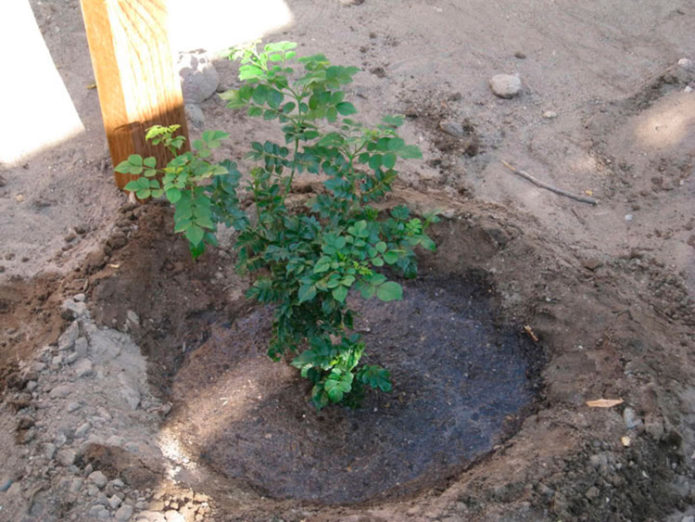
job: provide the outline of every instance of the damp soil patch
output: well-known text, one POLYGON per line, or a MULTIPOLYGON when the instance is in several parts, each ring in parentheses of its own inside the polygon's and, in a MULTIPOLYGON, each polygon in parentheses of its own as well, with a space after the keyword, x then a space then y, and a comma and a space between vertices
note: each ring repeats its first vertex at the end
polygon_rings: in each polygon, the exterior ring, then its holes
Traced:
POLYGON ((333 406, 317 412, 309 403, 309 385, 289 365, 271 362, 266 353, 272 314, 268 309, 258 309, 228 324, 213 325, 209 339, 189 356, 173 380, 172 399, 175 405, 168 426, 193 458, 233 484, 247 486, 268 498, 304 500, 324 504, 350 504, 410 494, 429 487, 443 485, 512 435, 532 405, 539 382, 540 349, 496 317, 488 285, 468 278, 442 278, 427 276, 405 285, 404 299, 398 302, 354 301, 359 314, 355 327, 363 334, 368 347, 364 362, 389 367, 394 385, 392 393, 368 393, 360 410, 333 406))

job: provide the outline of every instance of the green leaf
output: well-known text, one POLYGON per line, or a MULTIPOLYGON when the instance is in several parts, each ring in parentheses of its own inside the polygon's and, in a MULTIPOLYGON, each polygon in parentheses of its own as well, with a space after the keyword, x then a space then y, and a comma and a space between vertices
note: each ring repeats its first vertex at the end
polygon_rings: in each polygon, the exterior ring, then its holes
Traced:
POLYGON ((248 80, 257 79, 263 75, 263 71, 260 67, 253 65, 242 65, 239 70, 239 80, 243 81, 248 80))
POLYGON ((408 145, 398 150, 398 156, 404 159, 422 159, 422 154, 420 150, 417 146, 413 145, 408 145))
POLYGON ((399 258, 399 254, 393 251, 389 251, 389 252, 384 253, 383 258, 385 262, 391 265, 397 262, 399 258))
POLYGON ((339 286, 335 288, 334 288, 332 292, 332 294, 333 298, 342 303, 344 302, 347 296, 348 292, 348 288, 344 286, 339 286))
POLYGON ((383 156, 382 165, 388 169, 392 169, 395 165, 397 157, 394 153, 388 153, 383 156))
POLYGON ((298 295, 299 303, 301 303, 312 300, 316 295, 316 287, 311 284, 304 284, 299 288, 298 295))
POLYGON ((379 389, 385 392, 390 392, 392 388, 389 371, 378 366, 366 365, 358 371, 358 377, 359 381, 375 389, 379 389))
POLYGON ((192 245, 198 245, 202 241, 204 234, 204 229, 196 225, 191 225, 188 229, 185 234, 186 237, 192 245))
POLYGON ((151 168, 155 168, 156 166, 156 158, 154 157, 148 157, 143 160, 143 164, 147 167, 151 168))
POLYGON ((333 370, 333 371, 326 380, 324 384, 324 388, 330 400, 335 403, 339 402, 343 399, 344 395, 350 392, 352 387, 352 382, 354 378, 353 374, 348 372, 342 373, 337 370, 333 370))
POLYGON ((324 256, 319 259, 314 267, 313 272, 316 273, 321 273, 325 272, 330 269, 330 267, 332 260, 328 257, 324 256))
POLYGON ((378 298, 382 301, 387 302, 402 299, 402 287, 398 283, 391 281, 387 281, 377 288, 376 294, 378 298))
POLYGON ((341 102, 336 104, 335 108, 341 115, 346 116, 357 113, 357 111, 353 104, 349 102, 341 102))

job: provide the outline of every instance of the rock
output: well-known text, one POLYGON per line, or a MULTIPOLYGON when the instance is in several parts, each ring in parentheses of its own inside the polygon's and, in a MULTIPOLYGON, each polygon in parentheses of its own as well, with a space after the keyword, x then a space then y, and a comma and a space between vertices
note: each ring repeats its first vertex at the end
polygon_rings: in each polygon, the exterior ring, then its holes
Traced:
POLYGON ((143 511, 139 513, 135 516, 135 522, 167 522, 163 514, 155 511, 147 510, 148 511, 143 511))
POLYGON ((0 492, 5 492, 9 490, 13 483, 14 482, 12 478, 6 477, 8 478, 0 478, 0 492))
POLYGON ((84 293, 79 293, 72 297, 75 302, 84 302, 86 298, 86 297, 84 293))
POLYGON ((59 450, 57 454, 57 461, 62 465, 66 467, 71 465, 75 462, 76 456, 76 452, 72 449, 68 448, 64 448, 59 450))
POLYGON ((79 317, 83 316, 87 314, 87 308, 85 302, 76 302, 71 299, 66 299, 62 305, 61 309, 63 318, 69 320, 73 320, 79 317))
POLYGON ((516 51, 514 55, 516 59, 525 59, 527 58, 526 54, 520 51, 516 51))
POLYGON ((354 6, 361 5, 363 4, 365 0, 339 0, 340 4, 344 6, 354 6))
POLYGON ((164 515, 166 522, 186 522, 184 516, 176 510, 170 509, 165 512, 164 515))
POLYGON ((623 413, 623 419, 627 428, 629 429, 633 429, 641 425, 642 421, 637 415, 634 409, 630 407, 626 407, 623 413))
POLYGON ((95 471, 88 475, 88 480, 101 489, 107 484, 108 480, 106 476, 100 471, 95 471))
POLYGON ((76 429, 75 433, 75 437, 82 438, 85 436, 91 427, 90 423, 89 422, 85 422, 76 429))
POLYGON ((544 112, 543 112, 542 116, 546 119, 553 119, 557 118, 558 114, 554 111, 549 110, 544 112))
POLYGON ((679 66, 685 69, 689 69, 693 68, 693 61, 687 58, 682 58, 677 61, 679 66))
POLYGON ((215 68, 209 58, 204 52, 196 51, 197 52, 181 53, 178 58, 177 65, 182 85, 183 96, 186 104, 199 104, 211 96, 215 93, 219 84, 219 76, 215 68))
POLYGON ((603 264, 600 259, 591 257, 593 258, 588 258, 582 261, 582 266, 587 269, 591 271, 594 271, 603 265, 603 264))
POLYGON ((133 512, 133 507, 127 504, 124 504, 117 510, 114 516, 116 520, 121 522, 125 522, 129 521, 132 516, 133 512))
POLYGON ((463 127, 461 123, 449 120, 444 120, 439 123, 440 129, 446 133, 452 136, 457 137, 464 137, 466 134, 463 127))
POLYGON ((193 126, 199 129, 203 129, 205 125, 205 118, 202 110, 200 106, 196 104, 190 103, 185 105, 185 112, 188 119, 193 126))
POLYGON ((75 352, 71 352, 64 360, 65 364, 70 365, 72 365, 80 356, 81 355, 75 352))
POLYGON ((57 354, 59 355, 54 356, 51 361, 51 366, 55 368, 59 368, 62 364, 63 362, 63 358, 62 354, 57 354))
POLYGON ((81 490, 83 483, 83 479, 79 477, 74 477, 76 478, 73 478, 70 485, 69 490, 72 493, 77 493, 81 490))
POLYGON ((35 390, 38 386, 38 385, 37 381, 31 380, 29 381, 28 381, 25 387, 25 389, 29 392, 31 392, 35 390))
POLYGON ((43 447, 43 452, 46 457, 50 460, 54 458, 57 449, 55 444, 51 443, 45 443, 43 447))
POLYGON ((120 374, 118 377, 122 385, 119 391, 121 396, 125 399, 126 403, 133 409, 137 409, 141 399, 140 394, 136 387, 130 382, 124 374, 120 374))
POLYGON ((624 220, 627 222, 631 222, 633 219, 633 215, 631 214, 627 214, 624 216, 624 220))
POLYGON ((594 499, 598 497, 600 493, 598 489, 594 486, 592 486, 586 491, 585 496, 590 500, 594 499))
POLYGON ((689 515, 690 516, 686 516, 681 519, 681 522, 695 522, 695 516, 689 515))
POLYGON ((498 97, 507 99, 512 98, 520 93, 522 84, 518 75, 499 74, 492 77, 489 82, 492 92, 498 97))
POLYGON ((70 414, 71 413, 75 411, 81 407, 80 403, 76 401, 71 401, 72 402, 68 403, 67 410, 70 414))
POLYGON ((73 348, 75 342, 79 336, 79 324, 76 322, 72 322, 59 338, 58 341, 58 350, 63 351, 68 350, 73 348))
POLYGON ((87 377, 93 374, 93 364, 89 359, 83 358, 76 363, 74 367, 76 375, 80 378, 87 377))
POLYGON ((121 498, 116 495, 112 495, 108 500, 108 504, 112 509, 116 509, 120 506, 122 501, 121 498))
POLYGON ((88 353, 89 343, 85 337, 79 337, 74 344, 74 349, 75 353, 82 357, 86 356, 88 353))
POLYGON ((72 393, 72 387, 67 384, 61 384, 54 387, 49 393, 49 397, 54 399, 58 398, 62 398, 66 397, 72 393))
POLYGON ((138 315, 135 311, 129 309, 126 313, 126 320, 134 325, 139 326, 140 324, 140 319, 138 315))

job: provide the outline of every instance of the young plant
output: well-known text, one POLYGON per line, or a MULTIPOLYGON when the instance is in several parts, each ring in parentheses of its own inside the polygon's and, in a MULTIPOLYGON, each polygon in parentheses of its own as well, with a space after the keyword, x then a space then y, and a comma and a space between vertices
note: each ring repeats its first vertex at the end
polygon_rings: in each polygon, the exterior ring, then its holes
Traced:
MULTIPOLYGON (((425 230, 436 217, 416 218, 403 206, 394 207, 386 216, 374 206, 392 189, 398 160, 422 157, 418 147, 406 144, 396 133, 404 118, 395 115, 384 118, 381 124, 371 128, 349 118, 357 109, 345 99, 344 86, 350 83, 358 68, 332 65, 323 54, 296 59, 292 42, 268 43, 261 51, 254 46, 234 51, 230 58, 240 61, 239 77, 244 85, 221 95, 231 109, 245 109, 248 115, 280 122, 286 143, 253 142, 248 157, 257 163, 251 170, 247 190, 253 204, 247 214, 240 206, 240 174, 234 162, 211 163, 211 153, 228 134, 210 130, 193 144, 193 151, 177 155, 166 167, 157 170, 153 159, 134 155, 117 167, 117 171, 141 175, 125 187, 141 198, 165 196, 175 207, 175 230, 187 236, 193 257, 199 256, 208 244, 216 245, 215 230, 219 222, 237 229, 238 269, 253 276, 246 296, 274 306, 273 336, 267 353, 275 360, 292 353, 291 364, 313 383, 312 400, 318 409, 334 402, 357 406, 366 386, 388 392, 392 388, 389 371, 378 366, 359 364, 365 346, 359 334, 352 332, 354 315, 346 300, 352 288, 364 297, 390 301, 402 298, 402 287, 381 270, 386 267, 409 278, 417 274, 414 248, 436 249, 425 230), (306 202, 304 209, 291 209, 287 202, 296 174, 307 172, 321 177, 324 189, 306 202)), ((167 147, 176 156, 184 138, 175 135, 176 126, 151 128, 146 137, 167 147)))

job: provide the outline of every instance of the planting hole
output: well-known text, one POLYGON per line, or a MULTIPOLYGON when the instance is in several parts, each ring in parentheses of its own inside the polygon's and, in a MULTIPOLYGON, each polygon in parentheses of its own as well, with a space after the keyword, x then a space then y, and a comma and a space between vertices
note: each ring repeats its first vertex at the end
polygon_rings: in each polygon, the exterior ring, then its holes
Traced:
POLYGON ((268 310, 257 310, 228 325, 215 325, 208 340, 190 355, 174 379, 172 393, 175 406, 168 428, 194 457, 236 484, 241 482, 269 497, 302 499, 324 503, 353 503, 405 494, 446 481, 486 453, 512 433, 532 402, 536 383, 533 376, 540 349, 521 336, 518 330, 502 326, 495 319, 487 285, 469 280, 425 276, 405 285, 404 300, 388 303, 354 300, 359 315, 354 327, 363 334, 368 347, 364 362, 390 368, 394 387, 391 393, 367 392, 362 409, 352 410, 334 405, 317 412, 309 403, 310 385, 286 364, 274 363, 265 355, 272 318, 268 310))

